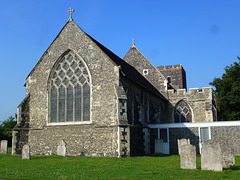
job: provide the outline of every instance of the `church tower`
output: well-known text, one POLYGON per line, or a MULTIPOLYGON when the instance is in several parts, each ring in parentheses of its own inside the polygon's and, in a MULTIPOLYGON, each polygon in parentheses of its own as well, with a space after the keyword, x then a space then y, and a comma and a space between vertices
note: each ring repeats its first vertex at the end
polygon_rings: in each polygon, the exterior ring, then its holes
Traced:
POLYGON ((186 76, 186 72, 182 66, 181 64, 177 64, 179 65, 174 65, 172 68, 172 65, 166 66, 160 66, 156 68, 167 78, 168 82, 169 83, 175 87, 177 89, 187 89, 186 76))

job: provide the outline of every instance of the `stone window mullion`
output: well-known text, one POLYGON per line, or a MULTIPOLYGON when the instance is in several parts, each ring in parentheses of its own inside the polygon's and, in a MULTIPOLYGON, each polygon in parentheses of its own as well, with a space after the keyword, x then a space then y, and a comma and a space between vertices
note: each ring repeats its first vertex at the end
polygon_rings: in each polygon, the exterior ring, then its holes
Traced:
POLYGON ((57 87, 57 122, 59 122, 59 89, 57 87))
POLYGON ((81 101, 81 117, 80 121, 83 121, 83 113, 84 113, 83 111, 84 107, 83 109, 84 105, 83 107, 84 104, 83 101, 84 103, 83 99, 84 101, 83 94, 83 86, 79 86, 81 87, 81 98, 82 96, 81 101))
POLYGON ((76 103, 74 102, 76 102, 75 95, 75 88, 73 86, 73 121, 75 121, 75 107, 76 103))
POLYGON ((67 108, 68 104, 67 93, 67 88, 65 86, 65 122, 67 122, 67 110, 68 106, 67 108))

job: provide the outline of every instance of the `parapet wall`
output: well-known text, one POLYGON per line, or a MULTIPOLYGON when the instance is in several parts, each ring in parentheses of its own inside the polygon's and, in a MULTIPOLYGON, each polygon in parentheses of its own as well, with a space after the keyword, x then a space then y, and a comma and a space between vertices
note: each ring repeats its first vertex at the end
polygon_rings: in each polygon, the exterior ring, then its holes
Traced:
POLYGON ((174 110, 178 103, 182 100, 188 104, 192 112, 192 122, 211 122, 216 120, 216 109, 213 103, 213 91, 211 87, 204 87, 200 90, 197 88, 190 88, 189 92, 186 91, 186 89, 169 90, 167 91, 169 100, 174 110))
POLYGON ((189 100, 187 101, 200 100, 212 100, 213 98, 213 91, 211 87, 203 87, 202 90, 200 90, 197 88, 190 88, 189 92, 186 91, 186 89, 182 89, 172 90, 174 89, 168 90, 168 96, 170 101, 174 99, 183 99, 187 98, 189 100))
POLYGON ((175 65, 171 66, 173 65, 168 65, 164 67, 165 66, 160 66, 156 68, 161 71, 166 70, 170 70, 183 69, 182 65, 180 64, 176 64, 178 65, 175 65))

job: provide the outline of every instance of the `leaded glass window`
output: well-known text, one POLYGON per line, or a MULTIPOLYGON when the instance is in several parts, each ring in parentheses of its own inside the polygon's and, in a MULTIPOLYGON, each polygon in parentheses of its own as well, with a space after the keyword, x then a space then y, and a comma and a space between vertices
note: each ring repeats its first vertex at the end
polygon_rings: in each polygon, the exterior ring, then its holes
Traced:
POLYGON ((50 86, 49 91, 50 99, 49 104, 50 102, 50 122, 73 122, 90 121, 90 78, 88 70, 83 61, 74 53, 70 51, 62 57, 59 61, 54 67, 50 75, 50 86))
POLYGON ((192 114, 191 110, 189 106, 186 102, 182 100, 183 101, 181 101, 176 105, 174 117, 175 121, 175 123, 188 122, 192 122, 192 114))

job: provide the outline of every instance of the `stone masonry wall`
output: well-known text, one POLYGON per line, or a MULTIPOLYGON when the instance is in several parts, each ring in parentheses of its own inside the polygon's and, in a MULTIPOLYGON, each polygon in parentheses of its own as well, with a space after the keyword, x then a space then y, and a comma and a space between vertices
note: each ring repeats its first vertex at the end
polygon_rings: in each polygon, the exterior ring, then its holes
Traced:
MULTIPOLYGON (((211 139, 219 143, 221 147, 222 152, 230 152, 234 154, 235 155, 240 155, 240 136, 239 134, 240 130, 240 126, 219 126, 211 127, 210 125, 210 135, 211 139)), ((178 152, 178 147, 177 140, 180 139, 190 139, 191 144, 196 146, 197 153, 199 154, 199 131, 198 127, 188 127, 184 128, 169 128, 169 140, 170 154, 177 154, 178 152)))
POLYGON ((157 67, 157 68, 165 77, 166 78, 170 77, 171 81, 170 83, 177 89, 187 89, 186 80, 186 73, 181 64, 177 65, 174 65, 172 68, 172 65, 168 66, 165 66, 165 68, 162 66, 157 67))
POLYGON ((166 80, 166 78, 162 75, 160 71, 156 69, 152 63, 139 51, 137 47, 133 44, 123 59, 141 73, 147 79, 159 90, 165 90, 166 86, 164 83, 166 80), (147 70, 147 72, 148 73, 144 74, 143 70, 147 70))
MULTIPOLYGON (((192 122, 210 122, 215 121, 216 116, 215 113, 216 113, 214 104, 213 103, 213 92, 212 88, 208 87, 204 87, 200 93, 198 88, 190 88, 190 92, 186 92, 186 89, 178 89, 175 93, 174 90, 168 90, 168 95, 170 103, 171 101, 172 107, 173 112, 175 107, 177 103, 183 100, 189 105, 192 111, 192 122)), ((174 122, 174 117, 172 117, 172 121, 174 122)))
POLYGON ((99 127, 88 125, 75 125, 73 126, 52 126, 46 127, 41 130, 34 130, 30 131, 29 140, 29 144, 31 148, 31 155, 42 154, 47 155, 56 154, 57 148, 58 143, 63 139, 66 144, 66 156, 78 156, 82 153, 86 156, 118 156, 117 147, 117 127, 99 127))
POLYGON ((150 146, 151 142, 149 133, 149 129, 147 127, 148 124, 157 124, 164 123, 168 122, 169 112, 168 108, 169 106, 169 102, 154 95, 149 92, 145 89, 137 85, 125 78, 121 76, 121 82, 127 95, 127 114, 128 122, 130 125, 130 152, 131 156, 136 156, 150 153, 150 146))
POLYGON ((12 147, 12 154, 21 154, 22 152, 22 147, 26 144, 28 143, 29 129, 29 120, 30 122, 29 115, 29 110, 30 94, 27 94, 27 95, 18 107, 17 121, 17 125, 13 128, 12 147))
POLYGON ((12 149, 13 147, 12 151, 12 155, 18 154, 22 154, 22 149, 24 145, 28 144, 29 136, 29 130, 16 130, 18 131, 13 131, 13 142, 12 147, 13 145, 12 149))
POLYGON ((107 127, 117 125, 117 109, 118 105, 116 100, 116 96, 114 86, 117 77, 114 71, 115 65, 77 25, 72 21, 68 21, 33 69, 27 78, 26 87, 26 92, 31 94, 31 99, 29 107, 29 114, 30 120, 29 124, 30 132, 29 137, 30 149, 32 154, 40 153, 54 152, 55 144, 62 139, 73 149, 73 152, 67 152, 71 155, 78 153, 78 144, 82 144, 85 140, 87 144, 84 152, 88 155, 92 155, 96 153, 98 157, 101 151, 112 156, 116 153, 117 148, 116 144, 112 145, 113 139, 111 141, 110 149, 106 147, 110 144, 110 137, 117 134, 117 128, 94 128, 97 127, 107 127), (81 125, 58 126, 54 126, 55 131, 51 130, 54 128, 48 126, 48 113, 49 101, 48 80, 51 70, 62 54, 68 50, 72 51, 84 60, 90 72, 91 80, 91 95, 90 114, 91 120, 89 126, 81 125), (104 148, 100 151, 98 144, 102 144, 104 148), (73 141, 71 145, 70 139, 73 141))
POLYGON ((152 124, 167 123, 169 119, 170 112, 168 108, 169 108, 169 102, 166 100, 155 95, 154 95, 147 90, 142 87, 141 87, 125 78, 121 77, 121 82, 125 91, 127 95, 127 109, 128 123, 135 126, 138 125, 144 126, 148 124, 152 124))
POLYGON ((50 72, 53 66, 61 55, 66 51, 70 49, 80 56, 86 63, 89 69, 91 76, 92 81, 91 90, 91 103, 92 123, 104 125, 111 123, 115 123, 116 119, 116 112, 111 110, 116 109, 115 92, 113 83, 115 79, 114 65, 96 46, 86 35, 75 23, 70 21, 65 26, 58 36, 44 54, 38 63, 28 77, 26 85, 27 91, 29 91, 31 95, 30 110, 30 128, 41 128, 46 125, 48 118, 48 80, 50 72))
POLYGON ((199 137, 198 128, 196 127, 197 128, 193 127, 195 128, 170 128, 169 131, 169 142, 170 154, 178 154, 178 139, 190 139, 190 143, 195 146, 196 146, 197 153, 199 154, 199 137))
POLYGON ((211 140, 212 139, 218 142, 219 142, 222 150, 222 152, 230 152, 236 155, 240 155, 240 126, 224 126, 222 127, 210 127, 211 136, 211 140))

